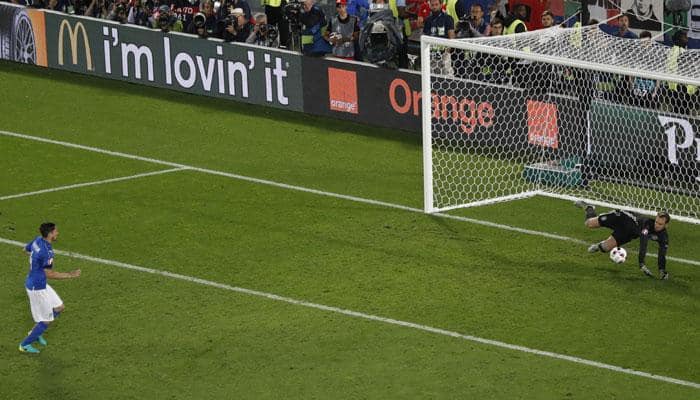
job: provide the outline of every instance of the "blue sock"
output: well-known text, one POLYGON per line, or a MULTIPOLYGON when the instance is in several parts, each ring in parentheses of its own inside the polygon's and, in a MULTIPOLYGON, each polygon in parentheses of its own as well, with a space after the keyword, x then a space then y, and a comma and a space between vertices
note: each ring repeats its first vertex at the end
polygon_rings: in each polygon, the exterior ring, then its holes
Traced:
POLYGON ((42 333, 46 330, 48 326, 42 322, 38 322, 35 326, 31 331, 27 337, 21 342, 21 345, 24 346, 28 345, 38 340, 38 337, 42 335, 42 333))
POLYGON ((61 312, 59 311, 55 311, 54 309, 53 314, 54 319, 58 317, 59 316, 61 312))

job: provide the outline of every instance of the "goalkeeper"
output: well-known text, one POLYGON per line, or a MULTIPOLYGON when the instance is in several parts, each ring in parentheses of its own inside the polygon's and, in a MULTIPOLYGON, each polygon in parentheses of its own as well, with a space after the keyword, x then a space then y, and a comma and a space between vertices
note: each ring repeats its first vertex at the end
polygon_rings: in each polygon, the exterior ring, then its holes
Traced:
POLYGON ((592 245, 587 249, 591 254, 600 251, 605 253, 636 238, 640 238, 639 255, 639 265, 641 272, 650 277, 654 277, 645 264, 646 253, 649 240, 656 241, 659 247, 658 252, 658 262, 659 278, 663 280, 669 279, 669 275, 666 269, 666 256, 668 248, 668 234, 666 229, 671 217, 667 212, 659 211, 654 219, 638 216, 628 211, 616 210, 600 215, 596 214, 595 207, 582 201, 576 201, 575 206, 585 209, 586 217, 585 223, 588 228, 594 229, 604 227, 614 230, 611 236, 600 242, 592 245))

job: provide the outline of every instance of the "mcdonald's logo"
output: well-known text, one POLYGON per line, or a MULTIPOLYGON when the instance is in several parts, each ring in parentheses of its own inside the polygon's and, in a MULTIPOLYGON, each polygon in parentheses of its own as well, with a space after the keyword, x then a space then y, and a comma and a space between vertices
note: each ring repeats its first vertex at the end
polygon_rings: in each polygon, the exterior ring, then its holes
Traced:
POLYGON ((83 43, 85 50, 86 61, 88 70, 94 70, 94 66, 92 62, 91 48, 86 30, 82 22, 77 22, 73 28, 68 20, 66 19, 61 21, 59 28, 58 43, 58 65, 64 65, 64 43, 63 41, 64 29, 68 28, 68 34, 73 65, 78 65, 78 33, 82 34, 83 43))

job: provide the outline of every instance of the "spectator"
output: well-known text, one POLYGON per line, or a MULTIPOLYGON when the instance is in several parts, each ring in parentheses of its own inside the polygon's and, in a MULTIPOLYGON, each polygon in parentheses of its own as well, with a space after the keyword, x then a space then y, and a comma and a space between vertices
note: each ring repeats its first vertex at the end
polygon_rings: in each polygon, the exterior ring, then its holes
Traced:
POLYGON ((637 35, 629 30, 629 16, 626 14, 619 14, 617 18, 618 27, 611 27, 607 24, 605 27, 601 26, 601 29, 607 33, 619 37, 629 39, 638 39, 637 35))
POLYGON ((223 36, 223 40, 230 42, 247 43, 250 37, 255 35, 253 24, 245 16, 245 12, 240 7, 232 10, 228 17, 226 18, 225 29, 223 36))
POLYGON ((511 10, 519 19, 525 23, 526 29, 528 31, 540 29, 542 28, 541 23, 541 17, 543 14, 553 2, 540 0, 509 0, 509 5, 511 10))
POLYGON ((108 14, 107 4, 105 0, 92 0, 85 13, 85 15, 90 17, 103 19, 107 17, 109 13, 108 14))
POLYGON ((634 0, 632 6, 629 10, 625 11, 629 18, 629 27, 633 29, 642 29, 652 31, 662 31, 662 21, 654 13, 651 0, 634 0))
POLYGON ((411 25, 409 15, 406 9, 406 0, 389 0, 388 2, 394 16, 401 25, 403 29, 402 32, 404 36, 404 40, 410 36, 412 32, 411 29, 411 25))
POLYGON ((133 24, 141 26, 149 26, 149 12, 147 8, 141 0, 134 0, 128 11, 127 21, 129 24, 133 24))
POLYGON ((454 22, 451 16, 447 15, 442 8, 442 0, 430 0, 431 15, 426 20, 423 29, 423 34, 431 36, 453 39, 455 38, 454 22))
POLYGON ((160 0, 162 5, 168 5, 173 16, 181 21, 184 28, 186 28, 190 26, 195 15, 199 13, 205 4, 200 4, 200 0, 160 0))
POLYGON ((161 5, 158 10, 153 16, 152 25, 154 28, 159 29, 164 32, 168 32, 172 31, 177 32, 183 32, 183 25, 182 21, 177 18, 171 10, 169 6, 165 5, 161 5))
POLYGON ((469 7, 466 0, 446 0, 445 4, 443 5, 443 9, 447 15, 451 16, 456 27, 459 21, 464 19, 468 16, 470 8, 469 7))
POLYGON ((483 6, 479 3, 473 3, 470 8, 470 13, 469 24, 472 31, 472 36, 490 36, 491 29, 489 24, 485 21, 483 6))
POLYGON ((498 36, 503 35, 504 28, 504 24, 501 18, 493 18, 490 23, 490 32, 489 36, 498 36))
POLYGON ((301 40, 303 54, 313 56, 322 56, 332 51, 330 44, 324 39, 322 31, 326 28, 327 23, 325 15, 320 7, 315 4, 315 0, 305 0, 303 9, 299 18, 302 25, 301 40))
POLYGON ((333 46, 332 52, 333 56, 350 60, 354 59, 355 53, 355 44, 358 39, 360 30, 359 25, 358 18, 349 14, 347 10, 347 0, 336 0, 336 5, 337 15, 329 21, 327 29, 325 33, 326 38, 333 46))
POLYGON ((348 0, 347 5, 347 11, 351 16, 355 16, 358 20, 360 28, 363 27, 369 15, 369 10, 370 6, 368 0, 348 0))
MULTIPOLYGON (((471 78, 476 77, 476 80, 497 83, 504 83, 508 81, 509 77, 506 71, 509 70, 507 59, 500 56, 481 52, 477 52, 471 60, 469 65, 471 78)), ((490 27, 490 36, 501 36, 503 33, 503 21, 497 17, 491 20, 490 27)))
POLYGON ((90 3, 90 1, 88 0, 77 0, 73 0, 69 2, 68 3, 68 8, 67 13, 71 14, 80 15, 85 15, 86 10, 90 3))
POLYGON ((545 29, 550 28, 554 26, 554 17, 553 13, 549 10, 546 10, 542 13, 541 20, 542 29, 545 29))
POLYGON ((505 16, 504 21, 504 34, 508 35, 513 34, 527 32, 527 27, 524 21, 528 20, 528 11, 527 7, 523 4, 517 4, 511 13, 505 16))
POLYGON ((123 24, 127 23, 127 8, 125 3, 119 1, 114 3, 112 8, 110 12, 107 17, 107 19, 113 21, 118 22, 123 24))
MULTIPOLYGON (((670 110, 681 113, 686 114, 690 112, 694 100, 698 95, 698 86, 681 84, 674 82, 665 82, 663 94, 665 102, 670 110)), ((678 71, 678 66, 684 62, 684 55, 687 51, 688 37, 687 31, 683 30, 677 30, 673 36, 673 46, 670 50, 667 57, 666 66, 667 72, 675 75, 678 71)))
POLYGON ((48 9, 61 12, 68 13, 70 8, 71 4, 68 0, 48 0, 48 5, 47 3, 46 9, 48 9))
POLYGON ((279 32, 276 26, 268 24, 267 16, 263 13, 258 13, 254 16, 256 22, 252 32, 246 41, 248 43, 266 47, 279 48, 279 32))
MULTIPOLYGON (((630 77, 631 94, 630 103, 638 106, 651 108, 657 95, 657 84, 656 80, 637 77, 630 77)), ((650 59, 644 56, 652 54, 649 50, 652 45, 652 34, 648 31, 641 32, 639 37, 642 45, 643 51, 638 54, 638 61, 642 64, 649 64, 650 59), (644 50, 648 50, 645 55, 644 50)), ((644 67, 648 67, 648 65, 644 65, 644 67)))

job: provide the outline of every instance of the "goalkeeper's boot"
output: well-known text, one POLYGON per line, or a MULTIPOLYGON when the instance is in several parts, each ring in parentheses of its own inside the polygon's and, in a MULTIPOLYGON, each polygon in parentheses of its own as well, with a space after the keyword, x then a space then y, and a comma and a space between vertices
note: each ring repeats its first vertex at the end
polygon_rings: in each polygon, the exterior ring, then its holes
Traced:
POLYGON ((668 280, 669 278, 669 274, 663 269, 659 271, 659 279, 664 280, 668 280))
POLYGON ((589 206, 590 207, 595 210, 595 207, 592 205, 582 200, 578 200, 574 202, 574 205, 579 208, 586 210, 589 206))
POLYGON ((23 347, 20 343, 19 347, 19 351, 25 353, 29 353, 36 354, 40 353, 40 351, 34 347, 33 348, 32 344, 24 345, 23 347))
POLYGON ((653 278, 653 274, 651 272, 646 266, 642 265, 641 267, 640 265, 640 270, 647 276, 653 278))
POLYGON ((599 245, 600 244, 596 243, 591 245, 588 247, 588 252, 591 253, 595 253, 599 251, 599 245))

